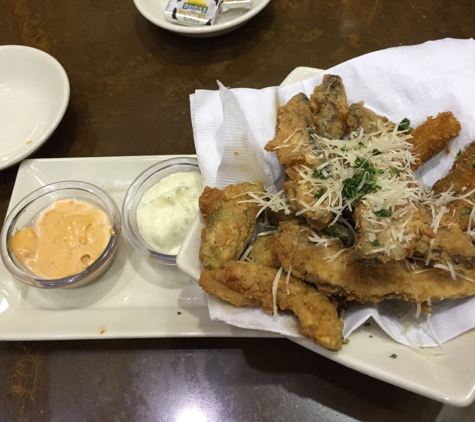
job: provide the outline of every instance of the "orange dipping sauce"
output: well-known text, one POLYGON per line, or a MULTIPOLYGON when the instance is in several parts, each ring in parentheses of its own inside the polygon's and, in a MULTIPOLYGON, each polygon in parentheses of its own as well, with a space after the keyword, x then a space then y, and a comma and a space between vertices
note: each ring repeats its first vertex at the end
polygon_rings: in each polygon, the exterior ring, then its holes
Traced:
POLYGON ((89 203, 73 200, 62 200, 54 203, 41 213, 34 227, 26 227, 16 232, 10 240, 10 248, 17 258, 37 276, 50 279, 56 279, 73 275, 81 272, 96 260, 106 248, 113 231, 110 220, 106 213, 101 210, 94 208, 89 203))

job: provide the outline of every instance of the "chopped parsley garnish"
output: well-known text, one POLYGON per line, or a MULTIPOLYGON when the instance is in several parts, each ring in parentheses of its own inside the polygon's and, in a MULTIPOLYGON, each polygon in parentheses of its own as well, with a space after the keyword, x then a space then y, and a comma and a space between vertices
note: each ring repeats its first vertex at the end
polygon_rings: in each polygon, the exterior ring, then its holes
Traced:
POLYGON ((360 148, 364 147, 365 145, 363 142, 359 141, 358 144, 360 148))
POLYGON ((376 238, 374 241, 373 239, 372 245, 375 246, 380 246, 380 244, 378 240, 376 238))
POLYGON ((374 214, 378 217, 390 217, 392 216, 392 212, 390 210, 386 209, 382 209, 378 211, 373 211, 374 214))
POLYGON ((328 179, 329 175, 325 172, 325 174, 322 170, 318 169, 314 169, 313 172, 312 176, 315 178, 322 179, 328 179))
POLYGON ((356 169, 352 177, 348 178, 343 181, 342 193, 343 197, 350 200, 355 204, 361 201, 365 195, 381 188, 381 187, 377 185, 377 175, 383 173, 383 171, 372 166, 366 159, 357 156, 355 163, 352 167, 356 169))
POLYGON ((348 339, 343 339, 342 343, 345 345, 349 344, 350 340, 348 339))
POLYGON ((462 151, 460 149, 457 154, 457 157, 461 155, 462 151))
POLYGON ((395 359, 397 358, 397 355, 395 354, 393 354, 388 357, 395 359))
POLYGON ((326 189, 322 187, 321 187, 314 196, 315 199, 317 199, 321 198, 326 191, 326 189))
POLYGON ((398 127, 398 131, 402 131, 404 132, 410 129, 410 121, 408 118, 404 118, 399 124, 398 127))
POLYGON ((360 157, 356 157, 354 166, 352 167, 355 168, 365 168, 369 165, 366 159, 360 157))
POLYGON ((454 196, 457 196, 455 197, 459 196, 460 192, 456 190, 454 193, 454 196))
POLYGON ((375 148, 372 150, 372 154, 373 156, 380 155, 383 153, 381 151, 375 148))
POLYGON ((373 335, 369 335, 369 338, 373 338, 373 335))
POLYGON ((342 150, 340 151, 347 152, 348 150, 348 148, 346 144, 344 144, 343 147, 339 148, 342 150))
POLYGON ((370 322, 366 322, 365 324, 364 322, 364 326, 369 326, 372 324, 370 322))
POLYGON ((396 174, 394 175, 400 176, 400 171, 399 169, 395 167, 391 167, 391 173, 396 174))
POLYGON ((475 162, 473 165, 472 163, 472 168, 474 168, 475 170, 475 162))

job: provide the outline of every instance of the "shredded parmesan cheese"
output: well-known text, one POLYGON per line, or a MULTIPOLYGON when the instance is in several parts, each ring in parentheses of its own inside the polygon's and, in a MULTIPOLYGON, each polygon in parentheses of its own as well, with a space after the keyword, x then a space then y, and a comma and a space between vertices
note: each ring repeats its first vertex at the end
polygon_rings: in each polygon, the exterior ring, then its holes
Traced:
POLYGON ((323 246, 326 247, 332 242, 338 241, 339 239, 335 237, 323 237, 319 235, 314 231, 310 229, 310 235, 308 238, 310 241, 323 246))
POLYGON ((334 254, 330 256, 325 257, 324 259, 326 262, 330 262, 333 261, 346 251, 352 248, 344 248, 342 249, 341 249, 337 252, 334 254))
POLYGON ((288 215, 292 212, 290 206, 288 199, 284 196, 284 192, 280 191, 274 194, 269 192, 254 192, 249 192, 245 193, 252 198, 250 199, 239 201, 239 203, 255 203, 261 206, 258 212, 257 217, 263 213, 267 208, 275 212, 282 212, 287 215, 288 215))
POLYGON ((251 244, 244 252, 239 260, 240 261, 246 261, 253 247, 252 246, 251 244))
POLYGON ((276 319, 278 315, 277 310, 277 293, 279 281, 284 267, 280 267, 275 276, 272 287, 273 308, 273 312, 274 320, 276 319))
POLYGON ((287 273, 285 282, 286 294, 289 295, 289 283, 292 269, 292 265, 290 265, 287 273))
POLYGON ((323 194, 307 205, 311 208, 321 207, 334 213, 338 219, 346 208, 352 209, 358 197, 361 193, 365 194, 365 199, 371 206, 371 212, 384 208, 394 210, 396 206, 405 205, 408 200, 419 201, 421 194, 421 190, 410 167, 416 161, 411 152, 413 145, 406 141, 412 136, 398 131, 388 125, 372 133, 353 132, 348 140, 334 140, 313 135, 314 144, 310 148, 316 162, 322 163, 314 168, 310 168, 306 166, 299 166, 300 186, 308 190, 309 196, 313 197, 317 191, 323 194), (371 178, 374 187, 369 192, 363 191, 371 178), (347 188, 354 181, 351 192, 347 188))
POLYGON ((415 318, 418 319, 421 313, 421 304, 419 303, 417 303, 416 306, 415 318))
POLYGON ((449 272, 453 280, 457 280, 457 277, 471 282, 475 282, 475 280, 472 278, 464 275, 455 271, 453 263, 447 262, 447 265, 439 264, 438 263, 433 265, 434 268, 437 268, 445 270, 449 272))

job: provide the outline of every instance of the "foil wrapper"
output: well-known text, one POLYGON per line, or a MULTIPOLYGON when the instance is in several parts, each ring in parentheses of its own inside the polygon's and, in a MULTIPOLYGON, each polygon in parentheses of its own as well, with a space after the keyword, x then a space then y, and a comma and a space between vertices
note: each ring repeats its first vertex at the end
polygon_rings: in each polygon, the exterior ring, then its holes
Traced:
POLYGON ((221 6, 221 10, 224 12, 229 10, 240 9, 250 9, 252 6, 252 0, 222 0, 221 6))
POLYGON ((213 25, 219 12, 219 7, 222 0, 170 0, 165 10, 166 19, 175 23, 188 26, 196 26, 213 25))

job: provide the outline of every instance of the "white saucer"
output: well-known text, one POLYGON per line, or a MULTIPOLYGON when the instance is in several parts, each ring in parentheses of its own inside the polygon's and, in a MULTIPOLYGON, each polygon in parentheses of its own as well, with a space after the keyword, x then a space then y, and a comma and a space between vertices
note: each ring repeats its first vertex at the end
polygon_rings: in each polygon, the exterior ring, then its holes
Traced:
POLYGON ((58 61, 48 54, 40 50, 30 47, 14 45, 0 46, 0 170, 10 166, 22 160, 31 154, 45 142, 59 124, 65 112, 69 99, 70 88, 68 78, 65 71, 58 61))
POLYGON ((271 0, 252 0, 252 9, 240 9, 232 10, 219 14, 214 25, 210 26, 185 26, 169 22, 165 17, 165 10, 169 0, 134 0, 135 5, 141 14, 149 21, 162 28, 185 36, 196 37, 211 37, 224 34, 240 27, 261 11, 271 0))

